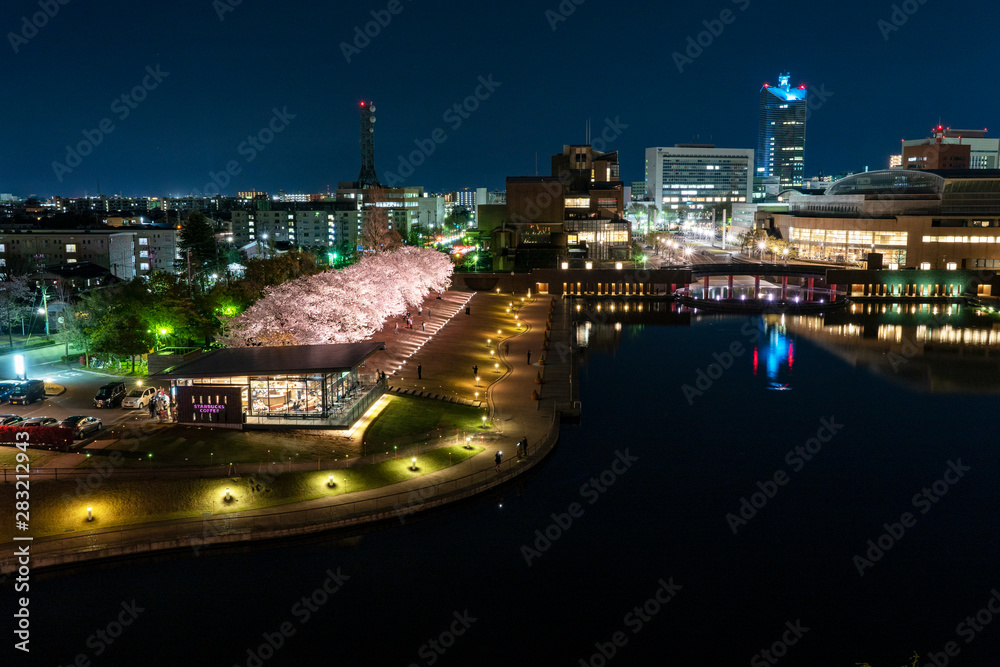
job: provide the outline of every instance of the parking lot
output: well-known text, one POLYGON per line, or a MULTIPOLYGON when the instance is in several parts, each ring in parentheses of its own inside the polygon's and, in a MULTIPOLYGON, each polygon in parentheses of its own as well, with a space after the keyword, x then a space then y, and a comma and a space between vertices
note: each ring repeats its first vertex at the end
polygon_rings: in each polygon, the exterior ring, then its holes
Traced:
MULTIPOLYGON (((102 432, 113 426, 120 424, 138 415, 146 416, 146 409, 96 408, 93 400, 99 388, 106 383, 119 380, 125 382, 127 391, 131 391, 136 385, 136 379, 111 375, 60 362, 58 354, 54 355, 48 350, 26 354, 26 371, 29 379, 43 379, 50 383, 64 387, 65 391, 57 395, 50 395, 29 405, 12 405, 7 402, 0 403, 0 414, 17 415, 25 419, 42 416, 55 418, 60 421, 72 415, 89 415, 99 418, 103 424, 102 432)), ((12 355, 0 358, 0 378, 13 382, 14 370, 12 355)), ((100 437, 100 433, 87 437, 82 444, 100 437)))

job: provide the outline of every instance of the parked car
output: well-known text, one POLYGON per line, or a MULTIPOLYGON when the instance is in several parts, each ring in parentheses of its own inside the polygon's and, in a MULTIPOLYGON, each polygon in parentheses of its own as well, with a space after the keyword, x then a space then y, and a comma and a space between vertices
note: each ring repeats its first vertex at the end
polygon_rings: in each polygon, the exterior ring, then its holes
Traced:
POLYGON ((146 407, 151 399, 156 393, 156 389, 152 387, 143 388, 139 386, 130 392, 122 401, 121 407, 133 409, 146 407))
POLYGON ((99 432, 102 427, 102 421, 96 417, 90 416, 75 415, 77 416, 71 416, 62 421, 61 426, 73 429, 74 439, 82 439, 93 433, 99 432))
POLYGON ((94 406, 98 408, 112 408, 120 406, 127 392, 125 383, 121 381, 110 382, 100 387, 94 399, 94 406))
POLYGON ((26 380, 18 383, 9 396, 9 402, 13 405, 27 405, 37 400, 45 398, 45 383, 41 380, 26 380))
POLYGON ((4 382, 0 382, 0 402, 7 401, 10 399, 10 395, 12 394, 18 383, 17 381, 6 381, 4 382))
POLYGON ((27 427, 52 427, 60 425, 60 421, 56 418, 44 416, 34 417, 17 424, 18 426, 27 427))
POLYGON ((8 426, 17 425, 24 421, 24 418, 18 415, 0 415, 0 426, 8 426))

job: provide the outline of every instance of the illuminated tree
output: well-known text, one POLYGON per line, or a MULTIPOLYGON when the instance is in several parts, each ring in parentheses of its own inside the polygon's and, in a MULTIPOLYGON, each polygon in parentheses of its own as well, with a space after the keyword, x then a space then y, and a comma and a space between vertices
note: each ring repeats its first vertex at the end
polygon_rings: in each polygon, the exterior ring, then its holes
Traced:
POLYGON ((229 346, 347 343, 369 339, 388 318, 399 316, 416 307, 429 292, 447 289, 453 269, 448 255, 431 249, 405 247, 396 251, 372 255, 343 270, 331 270, 293 280, 265 291, 265 296, 245 311, 227 322, 223 343, 229 346))

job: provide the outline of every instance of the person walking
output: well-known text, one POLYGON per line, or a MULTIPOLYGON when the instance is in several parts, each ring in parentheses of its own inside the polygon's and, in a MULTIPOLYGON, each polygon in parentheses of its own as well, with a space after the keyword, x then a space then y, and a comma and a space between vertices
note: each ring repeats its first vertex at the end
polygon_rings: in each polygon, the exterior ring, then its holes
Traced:
POLYGON ((522 440, 522 448, 524 457, 528 457, 528 439, 526 435, 525 435, 522 440))
POLYGON ((423 309, 421 305, 419 308, 418 306, 418 316, 420 316, 422 315, 422 311, 423 309))
POLYGON ((426 322, 424 321, 423 320, 421 324, 422 332, 426 332, 426 322))
POLYGON ((522 442, 518 441, 516 444, 516 456, 519 460, 523 458, 522 442))
POLYGON ((398 323, 399 322, 396 322, 394 326, 394 334, 398 334, 398 328, 399 330, 398 323))
POLYGON ((478 376, 478 365, 476 364, 474 364, 472 368, 474 377, 478 376))
POLYGON ((502 460, 502 451, 498 451, 495 456, 495 461, 496 465, 495 468, 497 472, 500 472, 500 467, 502 460))
POLYGON ((509 341, 507 341, 506 343, 505 341, 504 351, 505 355, 508 354, 509 354, 509 341))
POLYGON ((527 364, 530 365, 531 363, 531 349, 527 350, 527 364))
POLYGON ((418 379, 422 379, 422 365, 418 363, 417 370, 418 379))
POLYGON ((154 418, 156 415, 156 396, 154 393, 150 398, 147 404, 147 407, 150 419, 154 418))

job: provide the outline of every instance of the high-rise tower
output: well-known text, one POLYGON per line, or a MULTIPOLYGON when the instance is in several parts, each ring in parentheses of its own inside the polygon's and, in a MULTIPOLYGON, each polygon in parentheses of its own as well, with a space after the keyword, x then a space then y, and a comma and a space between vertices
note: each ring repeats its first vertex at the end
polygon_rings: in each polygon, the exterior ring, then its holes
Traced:
POLYGON ((758 177, 779 176, 782 189, 802 186, 804 179, 804 150, 807 110, 807 90, 805 86, 790 87, 790 73, 779 75, 779 85, 775 87, 765 83, 759 93, 758 126, 758 136, 754 175, 758 177))
POLYGON ((362 101, 360 108, 360 129, 361 167, 357 184, 357 189, 376 188, 381 187, 376 174, 374 163, 374 124, 376 120, 374 103, 362 101))

